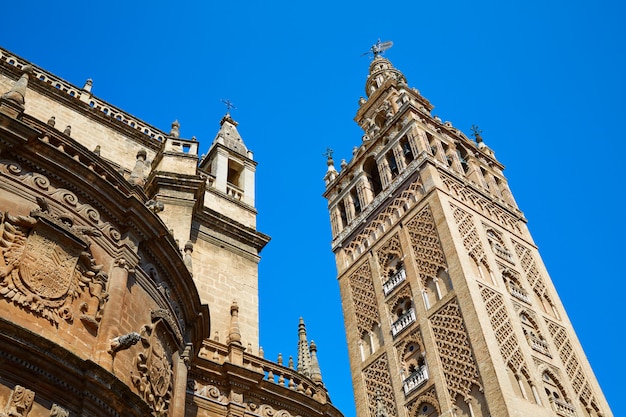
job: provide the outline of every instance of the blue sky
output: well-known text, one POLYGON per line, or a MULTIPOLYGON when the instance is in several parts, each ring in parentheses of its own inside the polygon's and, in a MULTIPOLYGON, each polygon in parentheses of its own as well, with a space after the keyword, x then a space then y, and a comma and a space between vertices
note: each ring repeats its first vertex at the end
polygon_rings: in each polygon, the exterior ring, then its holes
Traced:
POLYGON ((92 3, 35 1, 4 4, 0 35, 0 45, 80 87, 87 78, 94 78, 93 94, 166 131, 174 119, 180 120, 182 137, 197 136, 205 152, 216 132, 225 109, 220 99, 229 98, 238 108, 231 112, 248 147, 254 151, 257 163, 258 230, 273 236, 260 264, 261 340, 267 358, 296 355, 298 317, 304 316, 310 337, 316 341, 322 374, 334 404, 348 417, 354 417, 351 383, 326 204, 323 198, 326 147, 334 148, 337 165, 361 140, 362 133, 353 120, 367 75, 369 58, 361 56, 379 38, 395 42, 386 56, 435 107, 433 112, 468 134, 473 123, 481 127, 485 141, 503 164, 516 200, 529 221, 529 227, 615 415, 626 415, 623 377, 626 373, 622 327, 626 274, 622 263, 626 258, 623 198, 626 163, 623 156, 626 85, 626 32, 624 4, 618 1, 432 2, 241 2, 97 2, 92 3))

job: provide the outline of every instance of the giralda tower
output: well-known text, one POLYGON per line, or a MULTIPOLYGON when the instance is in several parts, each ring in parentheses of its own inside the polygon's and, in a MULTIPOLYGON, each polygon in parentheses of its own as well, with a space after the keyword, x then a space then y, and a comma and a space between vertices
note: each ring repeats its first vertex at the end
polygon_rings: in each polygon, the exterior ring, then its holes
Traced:
POLYGON ((542 416, 584 417, 613 416, 527 228, 525 218, 517 206, 503 174, 503 166, 475 129, 472 140, 451 124, 431 115, 432 104, 415 89, 409 87, 403 74, 381 55, 381 48, 373 47, 374 56, 355 120, 365 132, 360 146, 354 149, 353 158, 336 170, 330 153, 325 183, 333 237, 332 246, 336 259, 358 417, 413 417, 430 416, 471 417, 542 416))

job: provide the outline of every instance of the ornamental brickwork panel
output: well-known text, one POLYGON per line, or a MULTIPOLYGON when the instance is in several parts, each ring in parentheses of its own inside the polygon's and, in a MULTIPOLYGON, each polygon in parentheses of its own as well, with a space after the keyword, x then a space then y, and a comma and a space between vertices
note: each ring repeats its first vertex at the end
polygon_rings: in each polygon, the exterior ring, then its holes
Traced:
POLYGON ((365 387, 367 392, 368 404, 371 416, 375 416, 378 405, 377 398, 380 398, 387 411, 389 416, 397 416, 396 403, 391 384, 391 378, 387 354, 383 354, 364 370, 363 373, 365 380, 365 387))
POLYGON ((477 264, 480 263, 487 265, 486 256, 478 235, 478 233, 471 215, 453 204, 450 205, 453 211, 453 215, 463 240, 463 244, 469 255, 477 264))
POLYGON ((350 287, 354 304, 358 330, 360 334, 371 331, 375 324, 379 324, 380 320, 379 311, 373 284, 370 264, 366 262, 350 275, 349 280, 350 287))
POLYGON ((448 189, 451 195, 455 197, 459 200, 472 207, 481 213, 506 229, 514 232, 521 233, 520 220, 510 214, 502 208, 488 199, 482 196, 477 192, 466 186, 452 177, 440 172, 442 181, 448 189))
POLYGON ((513 241, 514 248, 517 255, 521 262, 522 268, 531 287, 535 293, 540 299, 546 297, 544 298, 550 299, 546 292, 547 290, 546 286, 538 270, 534 259, 530 250, 519 243, 515 241, 513 241))
POLYGON ((498 293, 485 286, 479 286, 481 295, 499 346, 501 354, 506 364, 514 371, 519 374, 523 370, 527 370, 527 366, 524 360, 523 355, 519 347, 519 343, 516 337, 505 306, 503 297, 498 293))
POLYGON ((406 228, 409 234, 412 247, 418 268, 421 281, 424 286, 428 278, 436 278, 440 269, 447 270, 447 264, 433 217, 430 208, 426 206, 406 224, 406 228))
POLYGON ((558 352, 560 358, 565 367, 566 372, 571 382, 577 396, 586 404, 597 403, 592 391, 571 343, 569 339, 565 328, 551 321, 546 320, 548 328, 558 352))
POLYGON ((448 389, 452 398, 456 399, 457 395, 461 395, 464 399, 469 397, 473 385, 482 388, 479 373, 462 315, 457 300, 453 299, 431 316, 430 321, 448 389))

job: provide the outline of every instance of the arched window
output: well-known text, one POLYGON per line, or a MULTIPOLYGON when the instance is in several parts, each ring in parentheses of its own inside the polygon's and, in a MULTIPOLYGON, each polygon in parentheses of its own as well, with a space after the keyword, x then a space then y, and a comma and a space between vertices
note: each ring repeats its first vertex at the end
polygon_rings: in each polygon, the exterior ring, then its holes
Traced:
POLYGON ((390 173, 392 178, 396 178, 399 173, 399 167, 393 151, 391 151, 386 154, 386 157, 389 168, 390 173))
POLYGON ((362 209, 359 197, 356 189, 353 188, 350 192, 350 196, 353 204, 355 217, 361 213, 362 209))
POLYGON ((462 167, 466 174, 469 170, 469 165, 468 163, 469 157, 468 153, 466 149, 459 145, 457 145, 457 147, 456 152, 462 167))
POLYGON ((415 157, 412 150, 408 139, 407 136, 403 136, 401 140, 400 141, 400 148, 401 146, 403 157, 404 155, 406 165, 407 165, 415 159, 415 157))
POLYGON ((522 311, 519 316, 522 325, 522 329, 525 336, 528 342, 532 349, 545 355, 549 357, 552 357, 549 351, 548 345, 545 339, 541 334, 537 325, 533 319, 529 315, 522 311))
POLYGON ((415 311, 412 300, 408 297, 401 297, 396 303, 392 311, 392 316, 395 318, 391 326, 392 334, 394 337, 409 326, 416 321, 415 311))
POLYGON ((562 385, 556 376, 547 370, 543 372, 542 379, 545 392, 554 411, 556 411, 558 415, 562 415, 571 416, 575 415, 575 409, 571 403, 562 385))
POLYGON ((374 197, 379 194, 382 190, 382 184, 377 164, 373 156, 370 156, 365 162, 363 166, 363 170, 365 174, 371 188, 374 197))
POLYGON ((344 203, 345 202, 341 201, 337 204, 339 212, 341 221, 341 229, 345 228, 348 224, 346 208, 344 203))

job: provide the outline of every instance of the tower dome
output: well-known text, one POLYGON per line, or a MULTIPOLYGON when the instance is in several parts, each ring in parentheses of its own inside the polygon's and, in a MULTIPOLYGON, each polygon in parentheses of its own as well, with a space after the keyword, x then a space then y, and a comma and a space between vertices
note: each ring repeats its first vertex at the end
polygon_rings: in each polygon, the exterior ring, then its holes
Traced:
POLYGON ((388 59, 378 55, 374 59, 370 65, 368 78, 366 82, 366 94, 368 97, 372 94, 389 79, 392 79, 406 84, 406 80, 403 74, 399 70, 395 69, 388 59))

